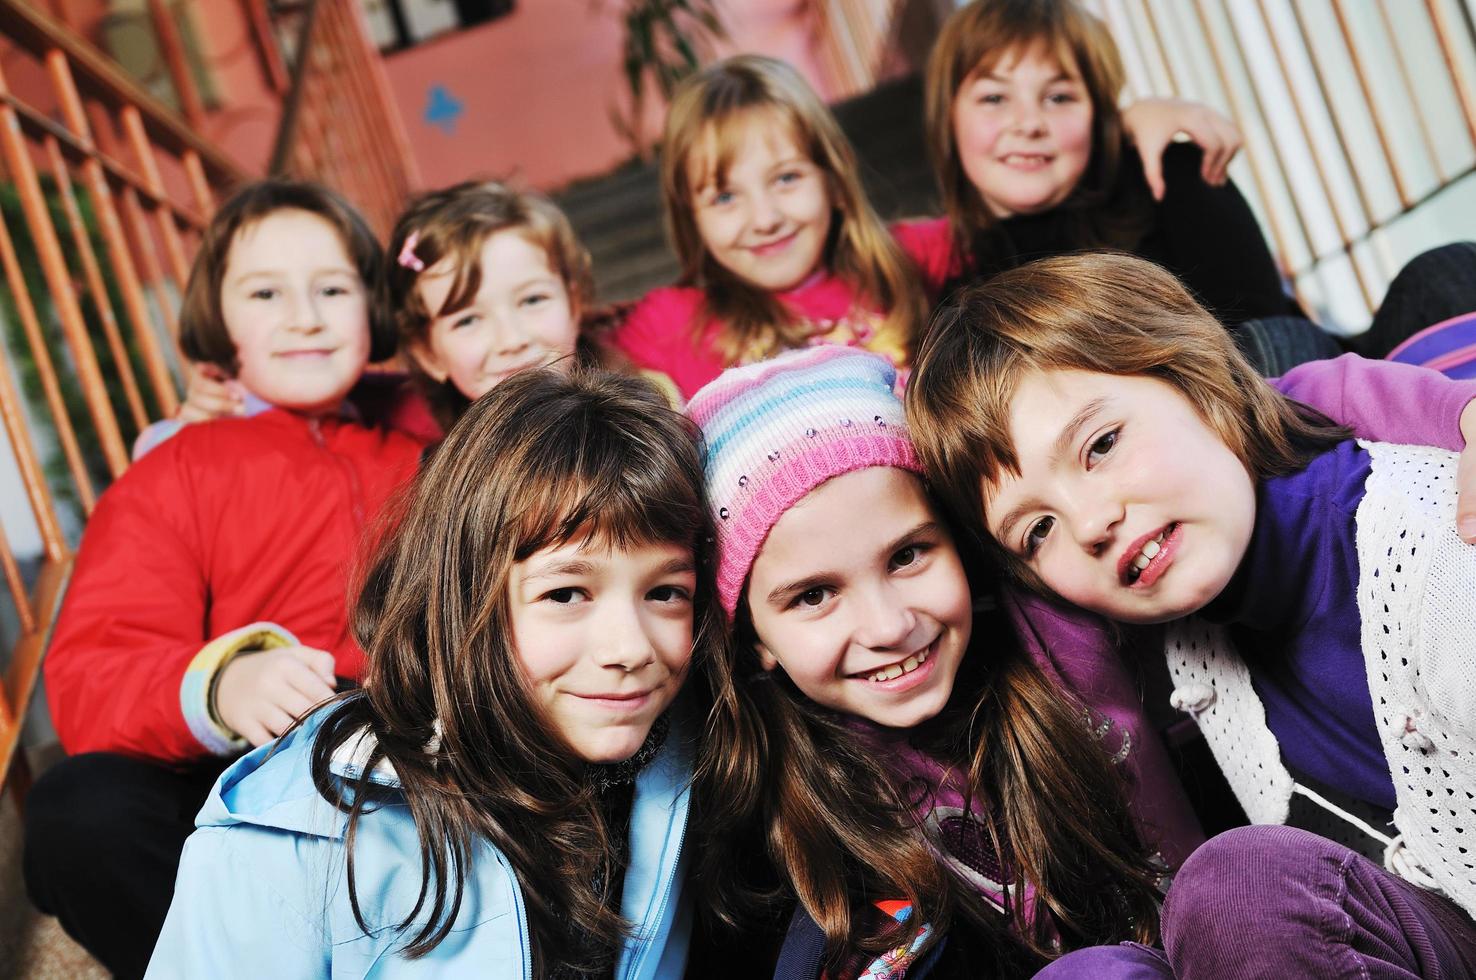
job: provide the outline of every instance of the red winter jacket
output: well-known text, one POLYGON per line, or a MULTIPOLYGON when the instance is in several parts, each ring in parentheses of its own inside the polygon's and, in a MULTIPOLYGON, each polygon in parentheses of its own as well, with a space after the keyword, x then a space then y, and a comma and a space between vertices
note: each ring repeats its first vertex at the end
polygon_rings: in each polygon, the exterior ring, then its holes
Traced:
POLYGON ((54 722, 67 752, 108 751, 173 762, 226 750, 197 738, 210 678, 197 669, 184 703, 197 705, 188 719, 180 692, 190 663, 210 640, 260 621, 279 625, 300 643, 332 652, 339 676, 359 677, 363 655, 349 634, 349 590, 365 527, 416 470, 422 446, 409 437, 340 419, 309 420, 275 408, 252 417, 190 425, 142 459, 102 495, 90 519, 45 661, 46 690, 54 722))

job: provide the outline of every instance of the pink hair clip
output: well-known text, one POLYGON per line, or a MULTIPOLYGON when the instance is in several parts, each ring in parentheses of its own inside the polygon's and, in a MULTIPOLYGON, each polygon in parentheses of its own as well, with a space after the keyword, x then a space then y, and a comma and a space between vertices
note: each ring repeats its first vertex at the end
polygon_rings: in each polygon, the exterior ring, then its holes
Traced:
POLYGON ((412 231, 405 240, 396 261, 400 266, 410 269, 418 273, 424 271, 425 263, 414 253, 419 240, 419 231, 412 231))

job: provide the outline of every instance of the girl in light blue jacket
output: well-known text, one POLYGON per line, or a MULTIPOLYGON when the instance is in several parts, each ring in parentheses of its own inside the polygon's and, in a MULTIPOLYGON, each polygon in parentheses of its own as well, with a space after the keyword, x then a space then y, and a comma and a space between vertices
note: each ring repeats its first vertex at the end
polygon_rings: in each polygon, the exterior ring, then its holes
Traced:
POLYGON ((682 853, 694 783, 700 799, 741 798, 742 747, 708 552, 712 541, 693 430, 647 382, 610 375, 563 377, 545 369, 518 375, 472 406, 430 459, 366 575, 354 625, 370 665, 363 691, 322 706, 276 743, 245 756, 221 776, 185 849, 174 901, 149 969, 149 977, 365 977, 436 976, 676 978, 685 967, 692 917, 682 853), (724 746, 723 762, 703 767, 699 742, 724 746))

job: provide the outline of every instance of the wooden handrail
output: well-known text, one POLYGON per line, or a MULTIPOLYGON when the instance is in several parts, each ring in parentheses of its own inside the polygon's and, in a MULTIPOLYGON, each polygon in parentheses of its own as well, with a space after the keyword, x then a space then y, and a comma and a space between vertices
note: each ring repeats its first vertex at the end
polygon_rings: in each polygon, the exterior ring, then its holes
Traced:
POLYGON ((61 51, 70 62, 77 87, 85 95, 100 99, 111 106, 131 104, 140 111, 152 139, 173 153, 194 152, 215 182, 228 183, 248 171, 245 167, 188 127, 176 113, 145 90, 109 58, 26 0, 0 0, 0 34, 38 54, 52 49, 61 51))

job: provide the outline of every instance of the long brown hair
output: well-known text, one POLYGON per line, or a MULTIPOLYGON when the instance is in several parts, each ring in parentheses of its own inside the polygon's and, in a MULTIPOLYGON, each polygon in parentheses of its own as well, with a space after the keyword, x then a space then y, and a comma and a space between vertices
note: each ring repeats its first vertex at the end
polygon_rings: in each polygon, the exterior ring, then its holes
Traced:
POLYGON ((1091 736, 1085 711, 1069 702, 1020 647, 1004 617, 976 616, 973 637, 949 701, 939 716, 910 733, 911 743, 966 778, 966 797, 973 812, 990 814, 986 830, 1014 881, 1033 884, 1036 898, 1027 930, 1021 910, 1007 894, 1004 916, 943 865, 919 829, 915 788, 898 785, 898 773, 858 731, 854 720, 810 701, 781 671, 766 674, 757 664, 752 627, 741 612, 735 641, 745 707, 765 724, 763 813, 769 850, 827 940, 827 960, 833 967, 858 950, 872 956, 911 942, 924 924, 972 954, 984 975, 1030 976, 1060 951, 1052 948, 1053 933, 1064 950, 1125 940, 1152 942, 1157 938, 1157 867, 1149 860, 1130 819, 1124 787, 1103 747, 1091 736), (867 933, 859 918, 875 899, 908 899, 914 912, 906 921, 867 933))
MULTIPOLYGON (((1159 378, 1179 391, 1257 480, 1300 470, 1315 456, 1350 435, 1349 431, 1275 391, 1244 358, 1223 326, 1196 301, 1174 275, 1149 261, 1117 253, 1093 253, 1043 259, 1003 273, 964 291, 935 315, 906 395, 907 414, 918 452, 947 510, 962 527, 983 528, 983 484, 995 482, 1003 472, 1018 473, 1018 459, 1010 433, 1010 405, 1021 378, 1038 371, 1069 370, 1159 378)), ((1041 586, 1004 548, 990 548, 1031 586, 1041 586)))
MULTIPOLYGON (((587 935, 612 952, 629 926, 618 915, 619 899, 590 888, 590 881, 612 882, 614 848, 581 761, 530 697, 510 640, 508 581, 514 563, 549 545, 592 538, 618 548, 641 542, 674 542, 691 547, 699 569, 694 605, 694 650, 683 697, 709 714, 707 736, 741 759, 748 759, 730 721, 737 716, 725 645, 725 623, 713 587, 709 521, 694 430, 650 384, 630 377, 576 372, 572 378, 544 369, 520 373, 471 405, 430 459, 370 568, 355 610, 353 625, 370 663, 362 695, 345 700, 325 721, 313 749, 313 777, 321 794, 347 814, 348 894, 363 929, 355 876, 354 844, 364 816, 390 799, 407 803, 419 834, 422 886, 418 901, 398 926, 411 934, 405 955, 421 956, 448 936, 461 905, 464 883, 483 840, 506 855, 523 891, 536 975, 590 963, 570 962, 585 945, 570 938, 587 935), (367 730, 377 741, 360 777, 345 783, 327 769, 334 750, 367 730), (366 775, 382 759, 393 765, 401 786, 394 790, 372 784, 366 775)), ((711 768, 741 778, 745 767, 726 759, 711 768)))
POLYGON ((715 317, 725 326, 719 338, 724 357, 731 365, 744 357, 761 357, 804 344, 808 333, 771 293, 741 280, 713 259, 704 245, 696 223, 693 178, 694 169, 721 184, 739 149, 736 137, 742 130, 738 124, 764 112, 789 130, 797 145, 822 172, 833 204, 831 235, 823 260, 832 273, 856 287, 859 300, 877 305, 884 318, 878 334, 911 354, 928 310, 919 275, 872 207, 862 187, 854 151, 832 114, 794 69, 780 61, 756 55, 741 55, 722 60, 686 80, 674 96, 666 118, 661 165, 661 181, 668 232, 682 270, 681 283, 702 288, 706 298, 692 329, 715 317), (717 158, 704 158, 710 139, 717 158))
POLYGON ((1108 246, 1131 249, 1146 231, 1146 198, 1113 199, 1124 154, 1124 128, 1117 102, 1126 78, 1119 51, 1105 24, 1074 0, 976 0, 956 10, 944 25, 931 51, 925 77, 925 115, 928 149, 958 254, 991 271, 991 255, 981 254, 997 221, 964 171, 954 133, 953 112, 961 90, 969 81, 992 70, 1003 57, 1039 48, 1054 58, 1065 72, 1077 75, 1086 89, 1093 111, 1090 163, 1073 193, 1058 207, 1077 217, 1073 236, 1078 247, 1108 246))

